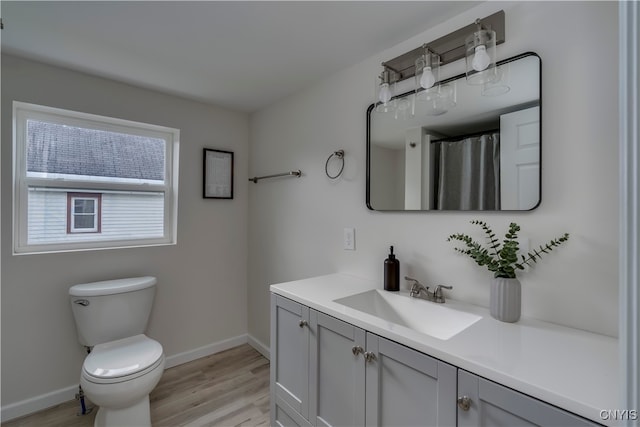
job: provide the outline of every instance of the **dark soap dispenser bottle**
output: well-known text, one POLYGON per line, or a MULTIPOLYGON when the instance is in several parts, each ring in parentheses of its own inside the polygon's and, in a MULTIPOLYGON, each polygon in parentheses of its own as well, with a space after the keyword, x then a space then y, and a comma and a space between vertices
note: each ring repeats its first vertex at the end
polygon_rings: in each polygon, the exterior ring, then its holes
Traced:
POLYGON ((388 257, 384 262, 384 289, 387 291, 399 291, 399 275, 400 271, 399 260, 395 256, 393 252, 393 245, 390 248, 390 253, 388 257))

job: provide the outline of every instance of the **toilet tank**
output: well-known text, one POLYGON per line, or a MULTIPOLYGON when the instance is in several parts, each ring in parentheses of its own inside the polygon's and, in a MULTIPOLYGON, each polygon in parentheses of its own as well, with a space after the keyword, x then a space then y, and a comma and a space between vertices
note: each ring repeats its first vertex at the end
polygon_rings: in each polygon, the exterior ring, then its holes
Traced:
POLYGON ((74 317, 79 340, 82 345, 90 347, 103 343, 145 333, 155 294, 156 277, 146 276, 80 284, 70 287, 69 292, 71 306, 74 317))

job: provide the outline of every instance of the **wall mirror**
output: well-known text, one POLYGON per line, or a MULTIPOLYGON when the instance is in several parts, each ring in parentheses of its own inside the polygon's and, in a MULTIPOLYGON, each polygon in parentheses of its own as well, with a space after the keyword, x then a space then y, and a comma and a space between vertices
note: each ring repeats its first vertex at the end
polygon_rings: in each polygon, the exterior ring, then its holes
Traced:
POLYGON ((367 176, 366 199, 368 208, 377 211, 461 211, 532 210, 540 203, 541 60, 535 53, 527 53, 496 63, 500 79, 493 83, 477 86, 467 85, 464 74, 442 81, 437 90, 448 94, 446 104, 436 103, 427 91, 406 93, 395 98, 397 107, 392 112, 378 112, 374 103, 367 111, 367 176))

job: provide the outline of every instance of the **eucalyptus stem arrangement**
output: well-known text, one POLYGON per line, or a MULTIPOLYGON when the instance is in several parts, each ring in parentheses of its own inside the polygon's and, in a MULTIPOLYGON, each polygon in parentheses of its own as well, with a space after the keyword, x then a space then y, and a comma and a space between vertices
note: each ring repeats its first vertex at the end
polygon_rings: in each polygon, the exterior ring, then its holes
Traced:
POLYGON ((488 248, 484 247, 469 236, 461 233, 453 234, 448 237, 447 241, 455 240, 463 242, 467 248, 453 248, 457 251, 471 257, 479 266, 486 266, 489 271, 493 272, 495 278, 516 278, 516 270, 524 270, 525 265, 531 265, 560 245, 569 239, 569 234, 565 233, 561 236, 552 240, 536 249, 518 258, 519 244, 517 238, 521 228, 515 223, 511 223, 502 243, 497 239, 495 234, 485 221, 474 220, 470 223, 480 226, 486 235, 488 243, 488 248))

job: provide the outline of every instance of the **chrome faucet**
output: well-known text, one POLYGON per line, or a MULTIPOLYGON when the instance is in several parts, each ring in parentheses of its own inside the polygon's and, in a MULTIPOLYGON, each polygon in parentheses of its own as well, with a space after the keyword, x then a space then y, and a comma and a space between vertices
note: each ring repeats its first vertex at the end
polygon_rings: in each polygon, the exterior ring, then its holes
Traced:
POLYGON ((412 282, 410 293, 410 297, 420 298, 437 303, 444 303, 445 299, 443 294, 442 289, 446 289, 450 290, 454 287, 443 285, 437 285, 433 292, 429 291, 429 287, 423 285, 417 280, 411 277, 405 276, 405 280, 412 282))

